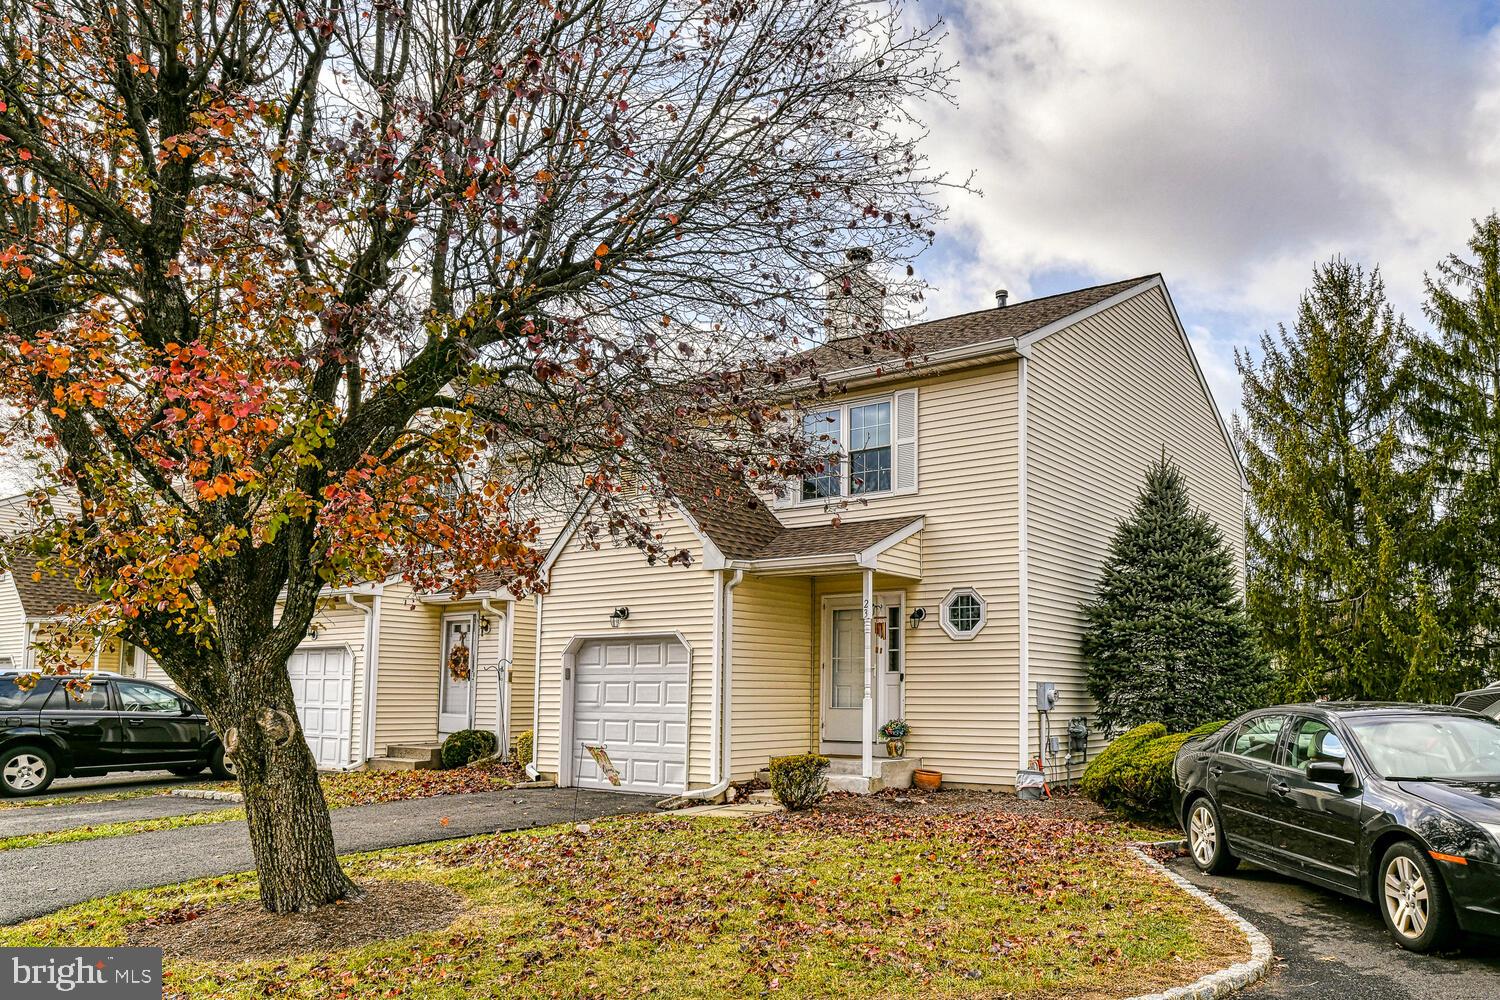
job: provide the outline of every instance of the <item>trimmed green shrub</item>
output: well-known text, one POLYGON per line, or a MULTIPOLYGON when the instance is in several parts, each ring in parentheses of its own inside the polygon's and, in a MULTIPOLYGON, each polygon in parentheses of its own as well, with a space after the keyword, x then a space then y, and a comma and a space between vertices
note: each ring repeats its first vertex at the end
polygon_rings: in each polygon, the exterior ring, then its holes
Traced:
POLYGON ((1080 788, 1087 797, 1101 805, 1113 808, 1122 804, 1116 800, 1118 789, 1114 779, 1115 772, 1142 747, 1151 741, 1168 735, 1166 727, 1160 723, 1147 723, 1129 730, 1117 738, 1088 765, 1080 779, 1080 788))
POLYGON ((1189 740, 1214 733, 1224 726, 1226 722, 1217 721, 1204 724, 1186 733, 1167 734, 1164 726, 1158 723, 1149 723, 1128 732, 1112 743, 1086 770, 1082 784, 1084 793, 1094 801, 1111 808, 1146 816, 1170 818, 1173 783, 1173 764, 1177 751, 1189 740))
POLYGON ((771 759, 769 766, 771 791, 776 800, 789 810, 796 811, 810 807, 823 797, 827 789, 827 772, 830 762, 828 757, 815 754, 802 754, 771 759))
POLYGON ((524 765, 532 762, 534 749, 534 736, 533 731, 527 730, 518 734, 515 738, 515 753, 514 760, 519 764, 524 765))
POLYGON ((498 745, 495 733, 485 730, 468 729, 455 732, 444 740, 441 752, 441 760, 445 768, 461 767, 494 754, 498 745))

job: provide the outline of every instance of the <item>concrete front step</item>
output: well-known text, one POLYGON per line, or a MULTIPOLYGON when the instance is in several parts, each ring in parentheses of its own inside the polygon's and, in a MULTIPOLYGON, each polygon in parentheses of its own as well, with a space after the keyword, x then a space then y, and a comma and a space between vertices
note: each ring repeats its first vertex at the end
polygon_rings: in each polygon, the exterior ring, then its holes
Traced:
MULTIPOLYGON (((862 758, 831 757, 827 780, 829 792, 843 792, 855 794, 870 794, 884 788, 903 789, 912 787, 913 772, 921 765, 921 759, 914 757, 891 758, 882 756, 873 758, 874 778, 866 778, 862 773, 862 758)), ((757 776, 769 783, 769 770, 762 770, 757 776)), ((758 793, 752 793, 753 800, 758 793)))
POLYGON ((372 770, 401 770, 436 769, 441 767, 441 744, 399 744, 387 746, 385 756, 369 758, 368 765, 372 770))

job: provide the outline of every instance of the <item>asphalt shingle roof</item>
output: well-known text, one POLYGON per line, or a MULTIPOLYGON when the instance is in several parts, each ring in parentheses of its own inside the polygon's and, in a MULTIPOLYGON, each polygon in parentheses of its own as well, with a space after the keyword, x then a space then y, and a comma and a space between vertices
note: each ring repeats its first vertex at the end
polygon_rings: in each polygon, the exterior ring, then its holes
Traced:
POLYGON ((814 371, 830 374, 857 366, 891 363, 920 365, 925 356, 948 350, 1025 336, 1149 280, 1157 275, 1146 275, 1129 279, 1009 304, 1003 308, 991 308, 911 325, 891 332, 889 342, 874 343, 869 336, 841 338, 802 353, 798 359, 814 371), (909 359, 902 351, 908 343, 913 348, 909 359))
POLYGON ((72 578, 62 573, 40 569, 34 554, 19 546, 8 546, 3 553, 6 567, 10 572, 27 618, 46 618, 94 602, 94 597, 76 586, 72 578))

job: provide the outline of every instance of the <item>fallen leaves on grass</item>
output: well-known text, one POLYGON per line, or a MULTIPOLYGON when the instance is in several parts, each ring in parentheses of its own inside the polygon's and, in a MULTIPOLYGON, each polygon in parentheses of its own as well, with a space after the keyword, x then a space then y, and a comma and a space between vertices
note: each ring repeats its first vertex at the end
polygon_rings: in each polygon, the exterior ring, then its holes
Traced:
POLYGON ((448 770, 424 769, 405 771, 357 771, 325 774, 321 776, 325 796, 331 808, 425 798, 443 795, 472 793, 507 789, 526 779, 520 768, 507 764, 482 763, 448 770))

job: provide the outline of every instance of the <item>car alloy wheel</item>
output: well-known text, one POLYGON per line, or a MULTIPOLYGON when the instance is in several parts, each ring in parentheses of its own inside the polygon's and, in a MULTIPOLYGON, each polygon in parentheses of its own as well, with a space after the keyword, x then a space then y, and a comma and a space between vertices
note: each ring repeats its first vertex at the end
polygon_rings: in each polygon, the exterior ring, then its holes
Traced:
POLYGON ((4 766, 3 779, 6 785, 15 792, 24 793, 35 789, 45 783, 48 771, 47 762, 34 754, 22 752, 10 758, 4 766))
POLYGON ((1189 831, 1189 847, 1194 859, 1200 867, 1207 869, 1213 861, 1218 845, 1218 830, 1213 811, 1204 800, 1194 806, 1190 816, 1189 831))
POLYGON ((1408 939, 1420 938, 1426 929, 1430 914, 1429 890, 1422 872, 1410 858, 1397 854, 1390 859, 1385 872, 1384 885, 1384 897, 1391 924, 1397 934, 1408 939))

